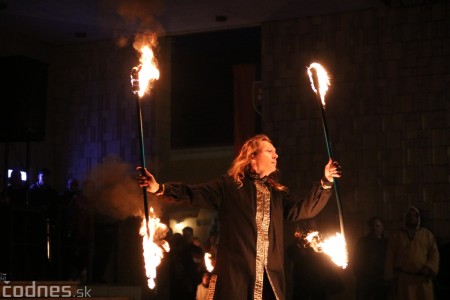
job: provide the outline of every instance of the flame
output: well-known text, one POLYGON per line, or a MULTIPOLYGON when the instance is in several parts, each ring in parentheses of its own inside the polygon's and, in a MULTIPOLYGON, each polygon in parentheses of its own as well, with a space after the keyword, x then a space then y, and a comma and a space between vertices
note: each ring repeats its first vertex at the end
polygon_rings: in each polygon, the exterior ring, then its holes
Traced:
POLYGON ((167 225, 160 223, 160 219, 156 217, 152 207, 150 209, 148 231, 145 217, 142 222, 139 233, 143 238, 143 251, 144 259, 145 263, 146 275, 148 279, 148 286, 151 290, 155 287, 156 269, 158 267, 162 260, 164 252, 169 252, 170 248, 168 242, 161 238, 168 230, 167 225))
POLYGON ((305 238, 308 242, 309 246, 311 246, 316 252, 323 253, 327 254, 332 260, 335 264, 345 269, 348 264, 348 258, 346 242, 344 236, 337 232, 336 235, 322 241, 322 239, 318 231, 314 231, 307 234, 305 238))
POLYGON ((136 42, 134 46, 139 51, 141 55, 139 60, 141 65, 133 68, 133 73, 135 70, 138 74, 138 78, 134 78, 132 72, 132 83, 133 87, 138 81, 139 87, 135 92, 141 97, 150 90, 151 85, 154 81, 159 79, 160 74, 159 70, 157 66, 157 61, 154 55, 153 48, 156 43, 156 38, 154 34, 149 36, 145 35, 139 39, 139 42, 136 42))
POLYGON ((208 272, 212 272, 214 268, 214 262, 212 258, 212 254, 207 252, 205 252, 204 258, 205 266, 208 272))
POLYGON ((319 93, 321 100, 323 106, 325 106, 325 95, 328 89, 328 86, 330 86, 330 80, 328 76, 327 72, 323 67, 323 66, 318 63, 313 63, 308 67, 307 71, 310 79, 312 89, 316 94, 319 93), (313 73, 310 69, 315 69, 317 74, 318 90, 315 86, 314 82, 313 73))

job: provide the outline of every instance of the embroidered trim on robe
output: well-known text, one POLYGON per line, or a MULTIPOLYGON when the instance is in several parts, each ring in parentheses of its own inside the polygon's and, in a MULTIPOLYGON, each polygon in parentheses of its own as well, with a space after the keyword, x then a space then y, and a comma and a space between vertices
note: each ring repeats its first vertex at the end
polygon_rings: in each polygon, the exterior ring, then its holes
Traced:
POLYGON ((264 270, 267 265, 267 257, 269 245, 269 239, 268 235, 270 222, 270 191, 264 182, 259 180, 254 181, 257 190, 256 217, 257 232, 256 251, 256 274, 254 292, 254 300, 262 300, 263 287, 264 270))

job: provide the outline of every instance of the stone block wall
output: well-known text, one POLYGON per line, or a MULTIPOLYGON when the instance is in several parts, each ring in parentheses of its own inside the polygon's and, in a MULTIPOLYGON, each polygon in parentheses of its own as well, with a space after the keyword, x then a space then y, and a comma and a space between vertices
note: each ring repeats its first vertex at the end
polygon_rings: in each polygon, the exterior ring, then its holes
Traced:
MULTIPOLYGON (((132 68, 139 64, 139 53, 131 47, 120 48, 112 41, 107 41, 59 47, 52 62, 50 83, 51 89, 49 113, 51 124, 49 131, 49 140, 51 149, 61 156, 55 168, 59 170, 67 170, 67 174, 71 174, 80 178, 87 178, 92 168, 101 163, 105 157, 114 156, 125 162, 130 163, 133 167, 140 164, 140 152, 138 136, 138 120, 136 110, 136 99, 131 90, 130 75, 132 68)), ((146 156, 150 162, 153 155, 161 145, 155 133, 160 132, 167 139, 164 133, 168 128, 160 129, 167 124, 158 112, 162 106, 168 107, 167 88, 169 75, 164 68, 163 74, 154 89, 140 100, 143 114, 143 128, 146 156), (158 123, 156 119, 164 121, 158 123)), ((158 53, 160 66, 167 69, 167 60, 170 56, 165 52, 158 53)))
MULTIPOLYGON (((314 61, 326 67, 331 79, 331 85, 326 96, 326 116, 329 134, 335 158, 344 166, 344 176, 339 183, 349 241, 365 233, 365 222, 376 214, 385 219, 387 230, 398 228, 402 223, 404 213, 408 206, 415 205, 423 211, 423 223, 436 234, 440 242, 448 241, 450 237, 450 115, 449 111, 450 23, 450 5, 446 3, 389 9, 384 8, 264 23, 262 27, 262 64, 264 115, 264 129, 274 139, 280 155, 279 164, 284 182, 295 191, 305 192, 313 180, 318 179, 328 158, 326 150, 319 104, 311 88, 306 69, 314 61)), ((330 204, 321 216, 336 225, 336 207, 330 204)))

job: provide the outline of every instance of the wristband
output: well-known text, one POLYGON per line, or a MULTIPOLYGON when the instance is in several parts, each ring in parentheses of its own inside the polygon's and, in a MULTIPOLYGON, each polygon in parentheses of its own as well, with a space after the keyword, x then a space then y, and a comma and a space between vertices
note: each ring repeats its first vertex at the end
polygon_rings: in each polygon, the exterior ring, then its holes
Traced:
POLYGON ((321 180, 321 184, 323 189, 329 189, 333 187, 333 182, 328 181, 324 176, 321 180))

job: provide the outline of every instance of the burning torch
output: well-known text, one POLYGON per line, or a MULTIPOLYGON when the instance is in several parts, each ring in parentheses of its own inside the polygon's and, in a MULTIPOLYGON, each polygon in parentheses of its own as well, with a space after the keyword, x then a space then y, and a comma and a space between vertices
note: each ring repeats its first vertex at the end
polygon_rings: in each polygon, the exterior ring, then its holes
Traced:
MULTIPOLYGON (((143 129, 142 112, 140 99, 139 92, 139 71, 140 67, 133 67, 131 74, 131 78, 132 90, 135 95, 136 101, 137 112, 138 120, 139 136, 139 140, 141 159, 141 166, 146 169, 145 149, 143 135, 143 129)), ((146 224, 150 223, 149 222, 148 201, 147 187, 145 186, 141 189, 143 189, 143 193, 144 209, 146 224)), ((149 230, 147 227, 147 233, 149 236, 149 230)))
MULTIPOLYGON (((312 63, 307 70, 311 83, 311 87, 316 94, 319 105, 320 105, 322 121, 323 128, 326 145, 329 158, 332 159, 333 155, 327 125, 325 110, 325 95, 330 85, 329 77, 326 71, 320 64, 316 63, 312 63), (315 75, 314 77, 313 71, 315 71, 315 75)), ((340 224, 341 235, 345 238, 344 227, 343 212, 339 194, 338 182, 336 178, 333 178, 338 211, 340 224)))
MULTIPOLYGON (((149 46, 145 46, 140 49, 142 55, 140 59, 141 64, 133 68, 130 75, 131 79, 132 91, 135 95, 138 120, 139 140, 141 159, 141 163, 142 169, 146 168, 146 164, 144 144, 142 112, 141 105, 141 98, 147 91, 152 80, 153 81, 159 79, 159 71, 156 67, 155 59, 152 50, 149 46)), ((147 187, 143 187, 144 213, 147 226, 147 234, 150 235, 149 228, 148 230, 149 219, 148 198, 147 187)))
MULTIPOLYGON (((151 83, 155 80, 159 79, 159 72, 155 57, 154 57, 151 45, 154 45, 156 39, 153 34, 149 39, 144 35, 142 41, 146 44, 140 47, 135 43, 134 47, 141 52, 140 62, 141 64, 133 68, 130 76, 131 80, 132 90, 136 98, 139 134, 139 139, 141 159, 142 172, 145 172, 146 165, 143 134, 143 127, 141 103, 141 97, 149 90, 151 83)), ((147 187, 143 187, 144 207, 145 220, 143 221, 140 229, 140 233, 143 237, 143 242, 144 258, 148 285, 152 290, 155 286, 156 268, 160 263, 163 256, 163 250, 169 252, 170 248, 167 242, 161 239, 158 235, 163 232, 167 232, 167 226, 161 223, 155 214, 152 207, 148 208, 148 198, 147 187), (158 244, 155 243, 155 236, 158 240, 158 244)))

